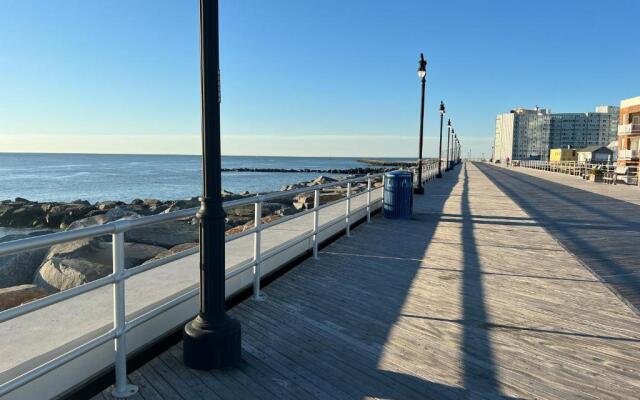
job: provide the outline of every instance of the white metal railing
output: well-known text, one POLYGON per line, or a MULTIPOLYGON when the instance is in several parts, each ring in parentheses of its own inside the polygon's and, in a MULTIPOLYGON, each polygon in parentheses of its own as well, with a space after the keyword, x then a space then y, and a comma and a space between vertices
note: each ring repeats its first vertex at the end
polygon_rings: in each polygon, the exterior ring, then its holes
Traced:
POLYGON ((515 160, 510 164, 513 166, 518 166, 540 170, 560 173, 582 177, 586 179, 589 175, 591 170, 595 168, 602 170, 606 173, 611 173, 616 169, 616 164, 602 162, 604 163, 589 163, 574 161, 567 161, 555 162, 535 160, 515 160))
MULTIPOLYGON (((422 165, 422 177, 423 183, 425 183, 437 177, 438 170, 438 160, 423 160, 422 165)), ((418 181, 417 167, 413 167, 409 169, 413 172, 413 181, 414 185, 417 185, 418 181)), ((446 166, 446 161, 441 161, 441 171, 444 173, 446 166)))
MULTIPOLYGON (((161 259, 145 263, 129 269, 124 268, 125 253, 124 238, 125 232, 145 226, 193 217, 198 208, 192 208, 169 213, 143 217, 132 220, 122 220, 85 228, 7 242, 0 244, 0 257, 21 252, 72 241, 106 235, 112 235, 113 270, 111 274, 82 285, 0 312, 0 323, 60 302, 107 285, 113 285, 113 329, 5 383, 0 386, 0 397, 38 378, 109 341, 114 339, 116 379, 113 396, 124 397, 133 393, 127 383, 126 360, 126 333, 170 308, 199 294, 198 288, 189 291, 156 308, 129 321, 125 321, 125 281, 130 277, 198 252, 198 246, 161 259)), ((260 299, 261 266, 263 261, 313 236, 313 255, 318 257, 318 234, 333 225, 336 221, 320 226, 318 222, 318 213, 325 208, 346 200, 345 219, 347 223, 346 234, 350 229, 350 216, 357 210, 351 210, 351 199, 367 193, 366 213, 369 222, 372 204, 371 193, 374 189, 372 184, 374 179, 380 178, 382 173, 287 191, 266 194, 225 202, 223 206, 227 209, 254 204, 255 210, 255 220, 253 228, 225 237, 226 243, 248 235, 254 234, 254 256, 250 262, 231 268, 225 275, 225 279, 229 279, 249 269, 254 268, 253 292, 255 298, 260 299), (314 214, 312 232, 263 253, 260 246, 261 232, 266 229, 303 216, 310 213, 314 214), (277 198, 293 196, 314 191, 314 208, 306 210, 263 224, 261 218, 263 203, 277 198), (320 190, 347 185, 347 192, 345 198, 319 205, 320 190), (351 189, 353 183, 366 182, 368 188, 354 195, 351 189)))
POLYGON ((639 158, 639 152, 638 150, 626 149, 620 149, 622 150, 618 150, 618 159, 625 160, 634 160, 639 158))
MULTIPOLYGON (((125 270, 125 232, 153 224, 191 218, 195 215, 197 207, 169 213, 143 217, 131 220, 121 220, 74 230, 0 243, 0 257, 34 249, 43 248, 62 243, 106 235, 112 235, 113 273, 82 285, 0 312, 1 323, 108 285, 113 285, 113 327, 107 332, 0 385, 0 397, 13 391, 94 349, 112 340, 115 347, 115 387, 113 393, 114 397, 126 397, 136 392, 135 387, 127 383, 126 350, 126 333, 166 311, 198 295, 200 288, 194 288, 127 322, 125 304, 125 283, 128 278, 198 252, 200 248, 196 247, 125 270)), ((315 186, 286 191, 274 192, 236 200, 224 202, 223 207, 227 209, 254 204, 255 220, 252 228, 227 236, 224 242, 229 242, 248 235, 254 235, 253 259, 228 269, 225 274, 225 279, 229 279, 253 267, 253 298, 262 299, 260 291, 261 267, 264 261, 305 240, 312 239, 313 258, 318 258, 319 233, 341 221, 346 221, 345 233, 349 237, 353 214, 365 210, 367 223, 371 220, 372 206, 384 200, 384 189, 380 199, 373 200, 371 193, 379 188, 373 186, 374 181, 381 179, 384 186, 384 174, 380 173, 315 186), (311 213, 313 214, 312 230, 265 252, 261 251, 261 234, 263 230, 311 213), (314 196, 313 208, 309 209, 265 223, 262 220, 262 207, 265 202, 279 198, 312 192, 314 196), (324 224, 319 225, 319 212, 323 209, 344 201, 346 205, 344 219, 339 218, 324 224), (347 185, 346 197, 320 205, 320 194, 322 190, 347 185), (366 206, 352 209, 351 199, 366 194, 366 206), (366 188, 353 193, 353 184, 366 182, 366 188)), ((437 173, 437 162, 426 162, 423 166, 423 178, 425 182, 434 178, 437 173)))
POLYGON ((621 124, 623 125, 618 125, 618 134, 623 135, 627 135, 631 134, 640 133, 640 124, 621 124))

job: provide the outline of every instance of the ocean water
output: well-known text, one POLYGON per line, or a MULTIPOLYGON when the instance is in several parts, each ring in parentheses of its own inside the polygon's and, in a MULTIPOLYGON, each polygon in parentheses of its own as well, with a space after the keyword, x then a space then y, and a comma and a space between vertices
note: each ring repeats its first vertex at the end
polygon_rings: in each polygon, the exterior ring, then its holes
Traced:
MULTIPOLYGON (((0 153, 0 200, 21 197, 36 201, 72 201, 78 199, 91 201, 120 200, 128 202, 136 198, 180 199, 201 195, 202 168, 200 156, 153 155, 43 154, 0 153)), ((275 157, 222 156, 222 168, 240 168, 339 169, 367 167, 353 158, 275 157)), ((278 190, 285 185, 315 178, 320 173, 270 173, 248 172, 224 172, 223 177, 223 189, 237 193, 245 191, 254 192, 266 192, 278 190)))

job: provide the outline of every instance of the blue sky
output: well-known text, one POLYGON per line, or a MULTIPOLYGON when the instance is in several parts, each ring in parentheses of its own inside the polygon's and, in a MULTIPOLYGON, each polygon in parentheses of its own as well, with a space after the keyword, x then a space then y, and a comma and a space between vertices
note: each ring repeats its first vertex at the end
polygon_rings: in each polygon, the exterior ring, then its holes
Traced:
MULTIPOLYGON (((490 152, 496 114, 520 106, 539 106, 562 112, 592 111, 599 104, 617 105, 621 99, 640 95, 640 52, 633 46, 639 33, 633 21, 640 15, 639 0, 597 1, 493 1, 221 0, 222 114, 223 154, 367 156, 414 156, 417 151, 419 84, 415 69, 421 50, 428 60, 425 154, 435 155, 439 101, 444 99, 459 136, 474 155, 490 152)), ((198 1, 0 0, 0 151, 43 151, 145 153, 198 153, 200 115, 199 92, 198 1)))

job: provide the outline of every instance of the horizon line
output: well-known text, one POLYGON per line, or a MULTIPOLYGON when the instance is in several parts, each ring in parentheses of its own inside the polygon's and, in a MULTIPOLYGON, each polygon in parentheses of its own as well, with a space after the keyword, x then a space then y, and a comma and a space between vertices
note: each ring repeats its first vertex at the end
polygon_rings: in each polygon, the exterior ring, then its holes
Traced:
MULTIPOLYGON (((0 151, 0 154, 22 154, 59 155, 100 155, 123 156, 129 155, 134 156, 178 156, 193 157, 195 156, 202 157, 202 154, 187 154, 165 153, 104 153, 82 152, 40 152, 36 151, 30 152, 22 152, 0 151)), ((364 159, 395 158, 418 159, 418 157, 396 156, 322 156, 292 155, 274 155, 226 154, 221 154, 221 156, 232 157, 280 157, 317 158, 345 158, 364 159)), ((425 158, 433 158, 431 157, 422 157, 425 158)))

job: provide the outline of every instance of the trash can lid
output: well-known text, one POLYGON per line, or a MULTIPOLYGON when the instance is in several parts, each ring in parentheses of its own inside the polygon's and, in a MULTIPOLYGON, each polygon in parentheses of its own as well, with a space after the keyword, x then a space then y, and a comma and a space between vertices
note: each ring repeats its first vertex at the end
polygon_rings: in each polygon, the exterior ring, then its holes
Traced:
POLYGON ((405 177, 409 177, 411 176, 411 172, 406 170, 394 170, 396 171, 387 172, 385 175, 386 177, 391 178, 405 177))

